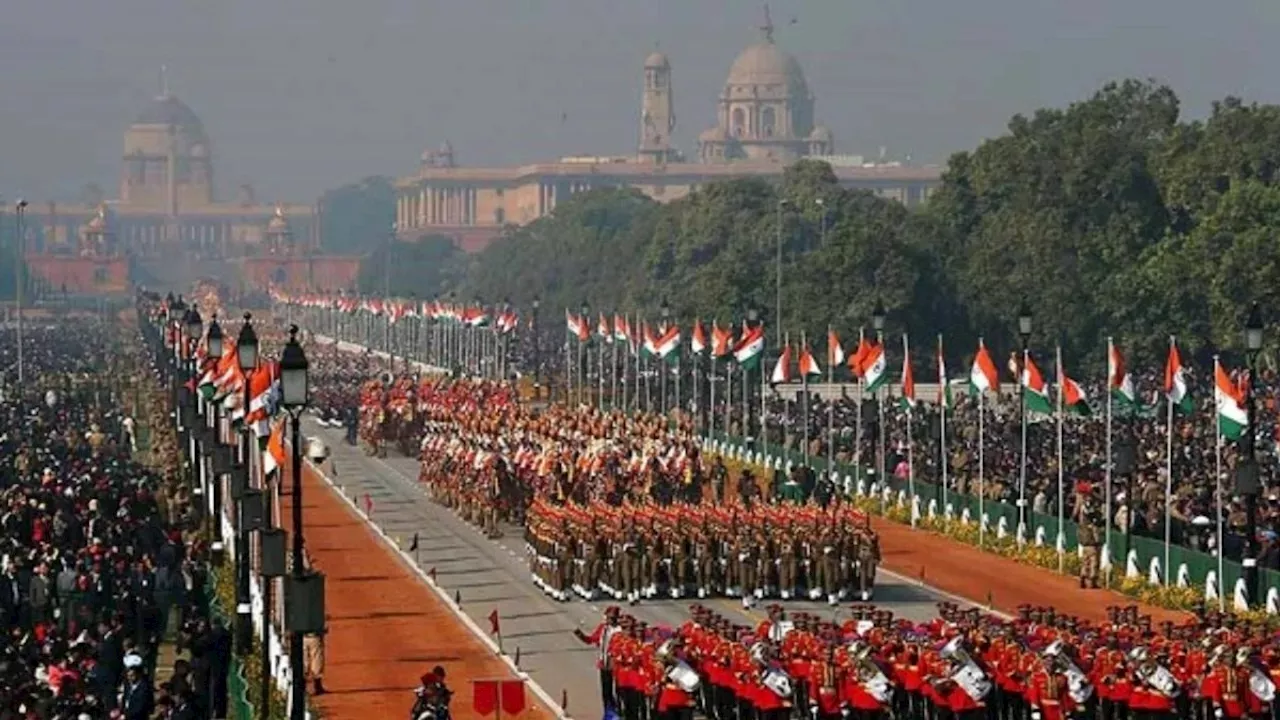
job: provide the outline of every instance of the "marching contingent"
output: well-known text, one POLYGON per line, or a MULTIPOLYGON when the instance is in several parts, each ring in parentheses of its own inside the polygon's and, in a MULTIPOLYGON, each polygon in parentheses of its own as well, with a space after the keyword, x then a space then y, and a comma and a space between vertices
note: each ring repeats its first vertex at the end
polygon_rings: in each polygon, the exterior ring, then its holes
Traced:
POLYGON ((626 720, 684 720, 696 712, 715 720, 779 720, 804 716, 816 719, 1049 720, 1084 718, 1151 720, 1170 718, 1274 718, 1275 683, 1280 680, 1280 645, 1266 627, 1216 613, 1181 623, 1165 622, 1157 626, 1134 607, 1108 607, 1106 622, 1095 623, 1056 613, 1052 608, 1024 606, 1009 620, 941 602, 937 619, 924 624, 895 618, 893 611, 856 603, 845 621, 829 620, 770 604, 767 619, 753 627, 734 622, 699 604, 692 606, 690 619, 677 628, 654 628, 612 606, 592 633, 576 632, 580 640, 596 647, 604 704, 626 720))
MULTIPOLYGON (((811 470, 797 466, 783 483, 800 491, 785 497, 744 467, 736 477, 698 441, 701 418, 675 405, 648 412, 635 399, 606 410, 603 390, 580 403, 528 403, 510 379, 439 375, 369 379, 360 394, 360 416, 372 445, 394 412, 421 458, 421 479, 431 496, 496 537, 508 523, 523 525, 533 581, 551 597, 636 603, 667 598, 736 597, 748 608, 775 600, 825 600, 836 608, 830 619, 768 603, 768 619, 757 627, 743 626, 698 603, 680 628, 652 627, 612 605, 595 631, 578 637, 598 649, 604 707, 626 720, 682 720, 696 713, 715 720, 982 718, 1016 720, 1276 717, 1275 683, 1280 677, 1280 641, 1266 624, 1215 611, 1157 627, 1135 608, 1108 608, 1108 621, 1095 622, 1025 605, 1012 620, 943 602, 936 620, 918 624, 866 603, 871 599, 881 550, 868 518, 836 494, 817 493, 811 470)), ((1244 410, 1246 381, 1215 363, 1219 434, 1239 439, 1251 417, 1244 410)), ((883 344, 863 339, 850 362, 865 391, 878 390, 886 373, 883 344)), ((1177 348, 1172 344, 1166 382, 1170 414, 1192 412, 1177 348)), ((1023 393, 1038 396, 1029 409, 1054 413, 1043 376, 1026 352, 1019 367, 1023 393)), ((750 361, 763 345, 757 325, 745 327, 746 353, 716 327, 717 352, 750 361)), ((999 374, 989 352, 981 345, 970 378, 978 392, 999 387, 999 374)), ((1084 401, 1083 389, 1059 370, 1058 414, 1084 401)), ((1132 381, 1113 351, 1110 382, 1133 398, 1132 381)), ((583 317, 567 312, 570 337, 586 342, 583 317)), ((801 375, 817 375, 810 350, 800 346, 801 375)), ((904 400, 913 401, 909 356, 904 351, 904 400)), ((640 334, 660 359, 668 344, 640 334)), ((695 326, 694 353, 708 351, 699 326, 695 326)), ((422 358, 441 367, 455 364, 429 352, 422 358)))

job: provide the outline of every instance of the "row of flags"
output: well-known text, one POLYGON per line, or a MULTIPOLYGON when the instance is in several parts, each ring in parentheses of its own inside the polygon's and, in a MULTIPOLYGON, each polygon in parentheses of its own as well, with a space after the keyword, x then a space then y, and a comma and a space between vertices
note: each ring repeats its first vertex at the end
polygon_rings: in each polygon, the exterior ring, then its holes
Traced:
MULTIPOLYGON (((1063 413, 1085 416, 1093 412, 1083 385, 1067 374, 1059 347, 1055 352, 1057 408, 1047 379, 1029 351, 1010 363, 1028 410, 1044 414, 1063 413)), ((678 325, 651 325, 648 321, 615 314, 612 320, 600 313, 594 337, 604 342, 626 344, 635 352, 673 362, 681 356, 682 333, 678 325)), ((765 344, 764 325, 744 322, 736 340, 733 327, 712 323, 709 336, 701 320, 695 320, 688 347, 694 356, 708 355, 715 359, 730 359, 749 369, 758 368, 765 344)), ((830 368, 845 365, 864 386, 864 392, 876 392, 890 379, 885 344, 860 332, 857 347, 848 356, 835 329, 827 330, 827 362, 830 368)), ((1214 361, 1215 401, 1221 435, 1234 440, 1243 434, 1249 422, 1244 400, 1247 374, 1235 380, 1221 362, 1214 361)), ((817 380, 823 376, 823 369, 807 341, 795 345, 786 341, 768 379, 774 385, 817 380)), ((1116 407, 1123 413, 1141 413, 1151 409, 1140 400, 1120 349, 1109 339, 1107 391, 1116 407)), ((1177 342, 1171 337, 1164 375, 1163 393, 1176 412, 1187 415, 1194 410, 1177 342)), ((995 361, 981 339, 967 381, 974 392, 998 392, 1001 384, 995 361)), ((903 335, 900 392, 902 404, 911 409, 918 404, 908 338, 903 335)), ((951 380, 947 374, 941 335, 937 344, 939 403, 945 408, 952 407, 951 380)), ((589 319, 566 309, 566 323, 569 336, 583 343, 593 340, 589 319)))
POLYGON ((246 372, 240 368, 239 355, 234 338, 224 336, 222 354, 218 359, 208 356, 207 332, 198 340, 194 352, 197 371, 189 386, 207 403, 221 405, 229 410, 229 417, 232 423, 243 423, 252 428, 263 452, 263 473, 269 478, 285 464, 284 433, 285 422, 281 412, 280 364, 278 360, 272 359, 261 360, 257 367, 246 372), (243 406, 246 386, 248 390, 248 407, 243 406))
POLYGON ((489 308, 477 303, 457 303, 439 300, 421 301, 406 299, 349 296, 313 293, 291 294, 281 289, 273 289, 270 294, 275 302, 304 308, 334 310, 349 314, 364 313, 374 316, 385 316, 392 325, 406 318, 420 318, 440 322, 446 322, 469 328, 492 328, 500 334, 507 334, 515 331, 519 325, 519 315, 509 306, 489 308))

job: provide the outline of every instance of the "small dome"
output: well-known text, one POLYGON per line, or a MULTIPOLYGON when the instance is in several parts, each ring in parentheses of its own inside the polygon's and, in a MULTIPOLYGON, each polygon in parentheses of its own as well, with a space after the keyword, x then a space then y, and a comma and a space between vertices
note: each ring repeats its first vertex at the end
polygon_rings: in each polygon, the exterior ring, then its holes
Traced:
POLYGON ((817 142, 829 144, 832 142, 833 138, 832 132, 825 126, 821 125, 816 125, 807 139, 811 142, 817 142))
POLYGON ((276 206, 274 213, 267 226, 267 232, 271 234, 285 234, 290 232, 290 226, 288 221, 284 214, 282 207, 276 206))
POLYGON ((802 68, 797 60, 771 42, 762 42, 750 46, 741 52, 731 67, 727 81, 727 85, 784 85, 794 89, 805 89, 806 84, 802 68))
POLYGON ((165 125, 196 130, 202 130, 202 123, 193 111, 181 101, 172 95, 164 95, 157 98, 141 112, 134 122, 135 125, 165 125))
POLYGON ((453 155, 453 149, 450 142, 446 140, 440 146, 438 152, 439 155, 453 155))
POLYGON ((669 68, 670 64, 668 58, 663 53, 655 51, 648 56, 644 63, 644 67, 648 69, 660 69, 669 68))

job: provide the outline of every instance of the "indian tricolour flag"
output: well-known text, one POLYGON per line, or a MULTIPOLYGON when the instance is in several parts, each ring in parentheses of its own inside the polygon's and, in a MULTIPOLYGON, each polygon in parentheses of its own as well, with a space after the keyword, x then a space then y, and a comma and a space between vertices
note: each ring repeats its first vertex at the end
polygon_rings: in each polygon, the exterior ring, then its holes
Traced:
POLYGON ((681 332, 677 326, 672 326, 666 330, 664 334, 655 340, 654 345, 654 354, 658 357, 668 362, 674 362, 679 358, 680 354, 681 332))
POLYGON ((763 324, 750 328, 745 328, 743 333, 733 350, 734 359, 742 368, 751 369, 759 366, 761 356, 763 352, 765 342, 763 324))
POLYGON ((861 375, 866 385, 865 391, 869 393, 877 391, 888 379, 887 368, 887 358, 883 344, 878 342, 869 343, 861 364, 861 375))
POLYGON ((821 366, 817 362, 810 349, 807 344, 802 349, 799 361, 799 371, 802 378, 806 379, 821 376, 822 372, 821 366))
POLYGON ((828 362, 830 367, 834 368, 844 364, 846 357, 839 338, 835 330, 829 327, 827 338, 828 362))
POLYGON ((1188 390, 1185 370, 1180 359, 1180 355, 1175 338, 1171 337, 1169 352, 1165 368, 1164 391, 1169 401, 1175 409, 1184 414, 1189 414, 1193 411, 1194 406, 1188 390))
POLYGON ((566 309, 565 313, 567 330, 568 334, 576 338, 581 342, 586 342, 589 338, 588 320, 584 317, 579 317, 566 309))
POLYGON ((781 354, 776 362, 770 377, 770 383, 774 385, 788 383, 791 379, 791 366, 792 356, 791 347, 788 341, 784 346, 781 354))
POLYGON ((903 339, 903 361, 901 377, 901 398, 903 406, 909 411, 915 408, 916 404, 916 397, 914 381, 911 364, 908 339, 904 334, 903 339))
POLYGON ((993 360, 982 339, 980 338, 977 352, 972 365, 969 378, 970 385, 974 392, 979 393, 990 391, 998 391, 999 383, 999 375, 993 360))
POLYGON ((1237 387, 1219 361, 1215 357, 1215 400, 1219 433, 1224 437, 1231 440, 1238 440, 1244 433, 1248 425, 1248 418, 1244 405, 1244 393, 1237 387))
POLYGON ((1090 410, 1085 392, 1078 382, 1072 379, 1066 374, 1062 361, 1061 348, 1058 348, 1057 355, 1058 383, 1062 411, 1077 415, 1090 415, 1090 410))
POLYGON ((707 350, 708 344, 705 330, 699 318, 695 323, 692 333, 691 342, 691 350, 694 355, 701 356, 707 350))
POLYGON ((1122 354, 1109 337, 1108 339, 1108 385, 1113 401, 1125 409, 1132 409, 1138 406, 1133 380, 1126 367, 1122 354))
POLYGON ((713 321, 712 334, 711 354, 713 358, 720 358, 729 355, 732 351, 734 346, 731 328, 722 328, 718 325, 718 321, 713 321))
POLYGON ((1053 410, 1049 399, 1047 385, 1041 372, 1034 362, 1029 353, 1024 352, 1021 379, 1024 403, 1027 410, 1047 414, 1053 410))

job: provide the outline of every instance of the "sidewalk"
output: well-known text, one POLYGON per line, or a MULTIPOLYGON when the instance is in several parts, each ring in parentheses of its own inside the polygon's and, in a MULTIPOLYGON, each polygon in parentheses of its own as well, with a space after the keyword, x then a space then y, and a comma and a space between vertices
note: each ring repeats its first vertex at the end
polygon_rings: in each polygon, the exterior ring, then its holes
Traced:
POLYGON ((1185 620, 1189 615, 1142 604, 1113 590, 1080 590, 1077 579, 980 550, 933 532, 915 529, 874 516, 871 524, 879 535, 883 568, 916 579, 942 590, 984 604, 989 600, 993 608, 1007 614, 1015 614, 1019 605, 1052 606, 1059 612, 1097 621, 1105 620, 1108 605, 1138 605, 1142 613, 1151 615, 1155 622, 1185 620))
MULTIPOLYGON (((451 714, 459 720, 478 718, 471 706, 471 680, 514 678, 510 668, 456 618, 451 609, 376 536, 361 517, 309 468, 304 474, 304 529, 307 549, 316 567, 326 574, 326 612, 328 619, 324 684, 328 692, 312 700, 325 720, 393 717, 406 715, 414 701, 413 691, 420 676, 439 664, 447 670, 449 686, 456 692, 451 714)), ((526 708, 518 717, 542 720, 555 717, 531 692, 526 692, 526 708)), ((284 518, 290 517, 293 497, 283 496, 284 518)))

